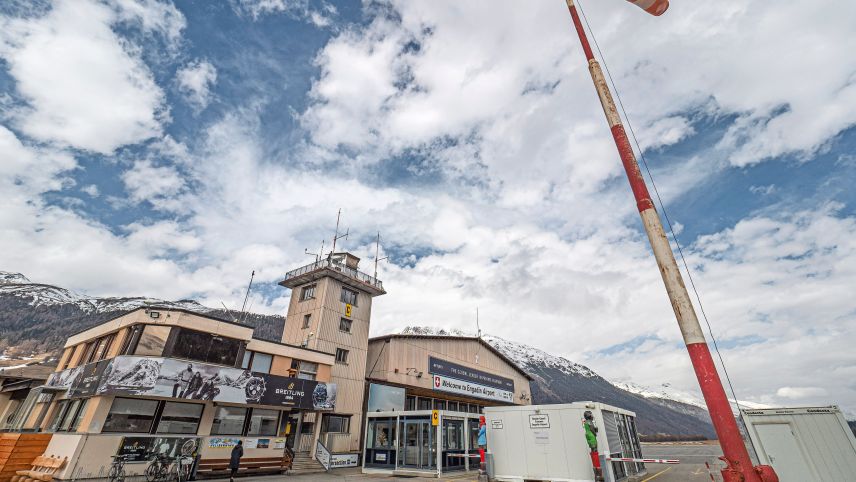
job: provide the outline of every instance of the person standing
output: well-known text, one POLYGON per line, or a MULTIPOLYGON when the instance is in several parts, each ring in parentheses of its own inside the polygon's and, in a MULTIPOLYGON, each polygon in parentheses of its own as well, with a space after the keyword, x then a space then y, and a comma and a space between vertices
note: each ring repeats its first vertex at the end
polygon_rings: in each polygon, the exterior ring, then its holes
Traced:
POLYGON ((486 435, 486 422, 484 416, 479 416, 479 428, 477 441, 479 448, 480 463, 479 470, 480 475, 484 475, 486 473, 485 450, 487 444, 486 435))
POLYGON ((240 439, 237 444, 232 448, 229 466, 230 470, 230 482, 234 482, 234 478, 237 474, 240 466, 240 461, 244 453, 242 442, 240 439))
POLYGON ((591 411, 585 410, 584 415, 583 424, 586 440, 590 450, 590 454, 596 481, 602 481, 603 479, 602 471, 598 449, 597 438, 598 429, 596 425, 591 411))

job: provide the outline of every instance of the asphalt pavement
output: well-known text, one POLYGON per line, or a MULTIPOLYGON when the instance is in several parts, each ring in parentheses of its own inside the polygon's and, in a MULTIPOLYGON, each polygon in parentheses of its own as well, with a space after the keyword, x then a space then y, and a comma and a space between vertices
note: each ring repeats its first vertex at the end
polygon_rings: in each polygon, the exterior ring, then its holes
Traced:
POLYGON ((677 459, 681 463, 676 465, 654 464, 645 464, 649 474, 642 481, 671 482, 685 481, 696 482, 711 482, 711 471, 715 481, 718 482, 722 480, 719 471, 723 464, 718 458, 722 453, 720 446, 715 443, 693 444, 686 443, 678 444, 642 444, 643 457, 661 459, 677 459), (705 461, 710 464, 711 470, 705 466, 705 461))

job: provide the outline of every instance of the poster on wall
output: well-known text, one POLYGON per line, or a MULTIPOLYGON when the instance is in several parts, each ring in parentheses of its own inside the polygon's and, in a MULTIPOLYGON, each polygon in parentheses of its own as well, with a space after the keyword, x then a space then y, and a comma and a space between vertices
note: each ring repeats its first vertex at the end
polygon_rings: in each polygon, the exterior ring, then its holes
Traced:
POLYGON ((273 446, 274 449, 284 449, 286 445, 286 439, 282 438, 277 438, 279 439, 274 439, 273 446))
POLYGON ((236 445, 237 445, 240 440, 239 438, 231 437, 212 437, 208 439, 208 448, 215 449, 230 449, 236 445))
POLYGON ((159 357, 119 356, 112 359, 90 364, 56 373, 47 381, 51 387, 69 389, 69 396, 116 395, 140 395, 290 407, 314 410, 331 410, 335 408, 337 384, 260 373, 242 369, 159 357))
POLYGON ((270 448, 270 439, 264 438, 259 438, 261 439, 257 439, 257 448, 261 449, 265 449, 270 448))
POLYGON ((128 457, 128 462, 142 462, 152 460, 156 454, 163 454, 171 458, 181 455, 189 456, 195 452, 198 444, 198 439, 194 437, 144 437, 136 436, 132 437, 123 437, 116 455, 124 455, 128 457))
POLYGON ((243 445, 245 449, 254 449, 259 448, 258 445, 259 439, 251 438, 247 438, 246 440, 245 438, 243 445))

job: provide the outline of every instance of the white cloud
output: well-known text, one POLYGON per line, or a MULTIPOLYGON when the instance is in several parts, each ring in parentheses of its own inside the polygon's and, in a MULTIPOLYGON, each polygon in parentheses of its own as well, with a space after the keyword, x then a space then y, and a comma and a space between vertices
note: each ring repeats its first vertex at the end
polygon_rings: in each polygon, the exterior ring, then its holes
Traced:
MULTIPOLYGON (((38 140, 106 154, 125 144, 133 144, 158 135, 161 130, 161 120, 166 114, 162 90, 155 83, 150 72, 137 53, 112 30, 111 26, 122 18, 131 18, 125 9, 115 10, 103 4, 89 1, 58 1, 46 15, 36 18, 0 18, 0 54, 8 64, 9 72, 16 81, 16 89, 28 105, 12 112, 16 123, 25 134, 38 140)), ((134 2, 120 2, 124 5, 138 5, 138 15, 149 11, 134 2)), ((154 17, 143 16, 143 24, 153 28, 154 17)), ((167 29, 175 30, 174 19, 167 29)), ((160 5, 149 1, 147 5, 160 5)))
POLYGON ((217 76, 216 68, 212 64, 206 60, 197 60, 188 64, 177 72, 176 76, 178 82, 179 88, 186 97, 187 101, 197 110, 201 110, 208 106, 211 99, 211 86, 216 82, 217 76))
POLYGON ((183 177, 176 168, 170 165, 164 166, 157 166, 148 160, 142 160, 134 163, 133 167, 122 174, 122 180, 132 202, 148 201, 158 207, 171 209, 179 207, 174 202, 182 193, 185 186, 185 182, 183 177))
POLYGON ((814 398, 826 396, 828 392, 824 389, 819 387, 782 387, 776 391, 777 396, 788 399, 797 399, 814 398))
POLYGON ((96 184, 91 184, 81 188, 81 191, 87 194, 92 197, 97 197, 101 194, 96 184))
POLYGON ((251 16, 255 20, 266 15, 283 13, 298 19, 306 21, 320 28, 331 26, 332 17, 337 15, 337 9, 333 5, 326 2, 320 2, 320 8, 316 8, 315 2, 310 2, 306 0, 231 0, 233 7, 239 14, 251 16))

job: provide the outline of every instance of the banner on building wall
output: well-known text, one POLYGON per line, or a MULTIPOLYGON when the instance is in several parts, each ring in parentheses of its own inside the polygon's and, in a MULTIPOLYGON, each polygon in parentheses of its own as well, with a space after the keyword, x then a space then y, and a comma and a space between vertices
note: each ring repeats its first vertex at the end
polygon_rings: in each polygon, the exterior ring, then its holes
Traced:
POLYGON ((124 455, 128 457, 127 462, 142 462, 152 460, 156 454, 162 454, 170 458, 174 458, 180 455, 189 456, 195 453, 198 446, 198 438, 194 437, 148 437, 132 436, 134 437, 123 437, 116 455, 124 455))
POLYGON ((120 395, 153 396, 289 407, 313 410, 331 410, 335 408, 337 384, 327 383, 255 372, 247 370, 168 358, 155 357, 120 356, 114 358, 55 373, 48 379, 47 386, 67 389, 70 397, 81 397, 97 395, 120 395))
POLYGON ((514 393, 508 391, 451 378, 440 375, 433 375, 433 389, 467 396, 501 401, 510 403, 514 401, 514 393))
POLYGON ((514 393, 514 382, 512 379, 496 375, 472 368, 433 357, 429 357, 429 373, 467 382, 483 386, 490 387, 514 393))

